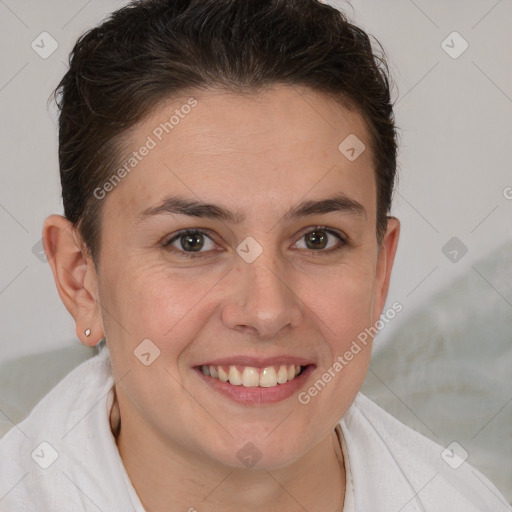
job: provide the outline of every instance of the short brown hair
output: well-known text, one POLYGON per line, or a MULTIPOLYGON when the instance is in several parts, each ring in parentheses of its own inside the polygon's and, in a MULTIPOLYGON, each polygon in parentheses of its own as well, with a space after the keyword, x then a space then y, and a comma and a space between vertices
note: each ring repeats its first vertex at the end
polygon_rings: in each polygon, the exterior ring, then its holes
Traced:
POLYGON ((368 35, 361 29, 350 23, 341 11, 315 0, 142 0, 134 1, 115 12, 99 26, 88 31, 79 38, 70 55, 70 67, 54 92, 59 109, 59 158, 64 214, 78 230, 96 266, 99 261, 101 217, 101 203, 92 192, 111 176, 119 163, 119 150, 127 130, 140 121, 161 101, 188 90, 221 87, 233 92, 255 92, 273 84, 301 85, 326 94, 342 104, 360 112, 369 129, 377 184, 377 240, 381 241, 386 229, 395 179, 397 145, 388 69, 380 43, 381 57, 374 52, 368 35))

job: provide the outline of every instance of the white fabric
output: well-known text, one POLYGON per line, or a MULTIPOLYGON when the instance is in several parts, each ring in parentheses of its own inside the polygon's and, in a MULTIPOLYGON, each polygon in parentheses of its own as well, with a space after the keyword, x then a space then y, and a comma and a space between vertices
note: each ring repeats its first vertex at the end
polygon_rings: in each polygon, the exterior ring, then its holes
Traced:
MULTIPOLYGON (((145 512, 125 470, 111 430, 109 418, 113 400, 113 380, 108 349, 104 343, 98 354, 77 367, 40 401, 27 418, 9 431, 0 441, 0 511, 4 512, 99 512, 145 512), (48 463, 55 452, 59 455, 45 470, 42 466, 48 463)), ((347 480, 344 512, 498 512, 511 510, 500 493, 485 477, 466 462, 456 470, 449 467, 441 457, 442 448, 399 422, 360 393, 337 428, 344 456, 347 480)))

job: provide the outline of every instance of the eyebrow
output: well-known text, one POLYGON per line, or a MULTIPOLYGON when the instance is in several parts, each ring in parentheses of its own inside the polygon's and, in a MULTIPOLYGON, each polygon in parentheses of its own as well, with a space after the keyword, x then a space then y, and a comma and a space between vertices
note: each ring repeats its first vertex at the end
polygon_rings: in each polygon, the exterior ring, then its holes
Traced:
MULTIPOLYGON (((234 224, 239 224, 245 220, 245 215, 222 206, 191 199, 180 196, 173 195, 167 197, 159 204, 146 209, 136 216, 137 223, 154 216, 164 214, 177 214, 196 217, 215 219, 234 224)), ((282 219, 289 220, 309 216, 327 214, 333 212, 340 212, 363 217, 367 216, 364 206, 360 203, 342 194, 338 194, 330 198, 304 201, 294 206, 285 212, 282 219)))

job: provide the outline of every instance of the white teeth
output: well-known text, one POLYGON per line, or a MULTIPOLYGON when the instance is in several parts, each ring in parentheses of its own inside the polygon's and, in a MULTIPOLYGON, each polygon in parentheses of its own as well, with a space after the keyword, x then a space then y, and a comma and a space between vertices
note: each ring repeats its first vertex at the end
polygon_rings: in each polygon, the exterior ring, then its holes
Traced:
POLYGON ((215 366, 209 366, 209 368, 210 376, 214 378, 218 378, 219 376, 217 370, 215 366))
POLYGON ((230 366, 229 371, 229 382, 233 385, 241 385, 242 383, 242 378, 240 373, 236 367, 237 366, 230 366))
POLYGON ((201 368, 204 375, 217 379, 223 382, 228 382, 233 385, 248 387, 273 387, 279 384, 284 384, 295 377, 300 374, 301 369, 300 365, 281 365, 278 367, 271 366, 263 368, 245 367, 240 372, 239 367, 234 365, 230 366, 227 372, 222 366, 204 365, 201 368))
POLYGON ((287 369, 285 365, 281 365, 277 374, 277 382, 280 384, 286 383, 288 380, 288 373, 287 369))
POLYGON ((243 370, 242 377, 242 385, 245 387, 255 387, 259 385, 260 379, 256 368, 247 367, 243 370))
POLYGON ((274 368, 272 367, 265 367, 261 373, 260 378, 260 386, 263 387, 271 387, 277 385, 277 374, 274 368))
POLYGON ((219 376, 219 380, 223 381, 221 382, 226 382, 229 380, 229 376, 227 372, 220 366, 218 368, 217 366, 219 376))

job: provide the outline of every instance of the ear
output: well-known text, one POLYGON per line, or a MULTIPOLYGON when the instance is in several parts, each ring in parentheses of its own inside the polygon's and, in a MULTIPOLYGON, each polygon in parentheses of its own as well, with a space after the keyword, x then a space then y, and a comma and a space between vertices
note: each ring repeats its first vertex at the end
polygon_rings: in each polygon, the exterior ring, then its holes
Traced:
POLYGON ((378 249, 373 309, 373 314, 372 325, 379 319, 384 307, 388 293, 392 267, 397 249, 400 231, 400 223, 398 219, 394 217, 389 217, 385 235, 378 249))
POLYGON ((80 236, 71 222, 63 216, 57 215, 51 215, 45 219, 42 235, 42 240, 47 259, 51 267, 59 295, 66 308, 75 320, 77 337, 86 345, 95 346, 104 336, 104 332, 97 298, 98 282, 97 274, 91 259, 84 256, 85 250, 80 236), (85 334, 86 329, 90 329, 91 333, 88 337, 85 334))

